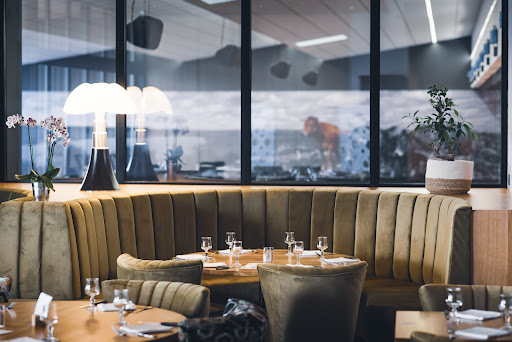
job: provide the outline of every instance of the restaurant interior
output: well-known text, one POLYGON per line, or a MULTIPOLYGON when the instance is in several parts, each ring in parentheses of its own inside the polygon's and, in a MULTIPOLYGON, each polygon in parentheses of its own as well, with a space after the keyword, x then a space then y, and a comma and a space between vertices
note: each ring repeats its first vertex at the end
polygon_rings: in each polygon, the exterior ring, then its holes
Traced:
POLYGON ((511 124, 508 113, 509 78, 509 2, 503 0, 0 0, 0 79, 0 106, 2 121, 0 135, 0 341, 196 341, 241 342, 272 341, 423 342, 481 340, 512 341, 512 261, 511 124))

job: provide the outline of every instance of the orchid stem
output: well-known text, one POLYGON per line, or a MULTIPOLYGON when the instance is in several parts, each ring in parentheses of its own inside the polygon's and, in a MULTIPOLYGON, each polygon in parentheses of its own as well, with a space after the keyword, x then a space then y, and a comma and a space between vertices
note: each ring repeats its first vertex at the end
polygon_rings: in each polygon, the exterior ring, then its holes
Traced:
POLYGON ((29 142, 31 158, 31 165, 33 171, 34 169, 34 165, 33 148, 31 135, 30 126, 27 125, 28 132, 29 136, 29 142))

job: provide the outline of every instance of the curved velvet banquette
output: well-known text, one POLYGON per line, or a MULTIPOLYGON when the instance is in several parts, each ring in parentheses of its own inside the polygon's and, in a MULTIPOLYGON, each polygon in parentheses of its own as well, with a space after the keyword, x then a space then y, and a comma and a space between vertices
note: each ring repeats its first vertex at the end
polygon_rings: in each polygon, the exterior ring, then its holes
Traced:
MULTIPOLYGON (((360 317, 385 314, 394 319, 395 308, 420 309, 418 290, 423 283, 468 284, 470 280, 470 207, 464 200, 438 195, 388 192, 334 188, 290 188, 274 187, 257 189, 228 189, 134 194, 91 197, 62 203, 52 202, 9 201, 0 205, 0 229, 3 243, 0 249, 0 275, 12 275, 14 281, 12 293, 14 297, 35 298, 42 289, 60 299, 81 298, 84 279, 93 276, 104 280, 117 278, 117 259, 123 252, 140 259, 168 259, 176 255, 199 251, 200 236, 212 236, 213 249, 225 249, 225 232, 233 230, 247 248, 260 248, 266 245, 284 249, 284 232, 290 230, 311 249, 316 249, 316 236, 327 236, 330 245, 328 251, 353 255, 368 263, 367 275, 361 299, 360 317)), ((203 285, 210 287, 213 302, 215 293, 209 285, 230 289, 225 280, 203 279, 203 285)))
POLYGON ((0 203, 12 200, 18 199, 22 199, 26 198, 32 194, 30 190, 25 190, 13 188, 0 188, 0 203))

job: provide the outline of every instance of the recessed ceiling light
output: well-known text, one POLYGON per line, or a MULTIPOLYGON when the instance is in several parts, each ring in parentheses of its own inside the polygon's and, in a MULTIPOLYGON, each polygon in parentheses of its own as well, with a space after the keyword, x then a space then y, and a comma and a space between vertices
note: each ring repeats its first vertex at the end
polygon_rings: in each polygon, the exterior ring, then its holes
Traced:
POLYGON ((431 38, 433 44, 436 44, 437 42, 437 37, 436 33, 434 20, 432 10, 431 1, 429 0, 425 0, 427 15, 429 23, 431 38))
POLYGON ((497 1, 498 0, 494 0, 494 1, 490 8, 486 18, 483 25, 481 29, 478 37, 476 41, 471 54, 470 57, 473 60, 476 56, 477 48, 478 48, 485 32, 485 30, 489 22, 491 16, 496 5, 497 1))
POLYGON ((345 34, 341 34, 339 35, 329 36, 325 37, 308 40, 300 41, 295 43, 296 46, 301 47, 305 47, 323 44, 330 43, 338 41, 342 41, 348 39, 348 38, 345 34))
POLYGON ((237 0, 199 0, 209 5, 213 5, 222 3, 235 1, 237 0))

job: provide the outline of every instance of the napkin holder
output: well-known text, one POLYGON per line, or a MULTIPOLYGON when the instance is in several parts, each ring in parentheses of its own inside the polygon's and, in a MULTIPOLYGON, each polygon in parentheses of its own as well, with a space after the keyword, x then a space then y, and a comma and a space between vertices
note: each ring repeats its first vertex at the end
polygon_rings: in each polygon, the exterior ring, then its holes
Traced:
POLYGON ((40 320, 40 316, 35 314, 32 315, 32 320, 31 322, 33 327, 46 327, 46 323, 45 322, 40 320))

